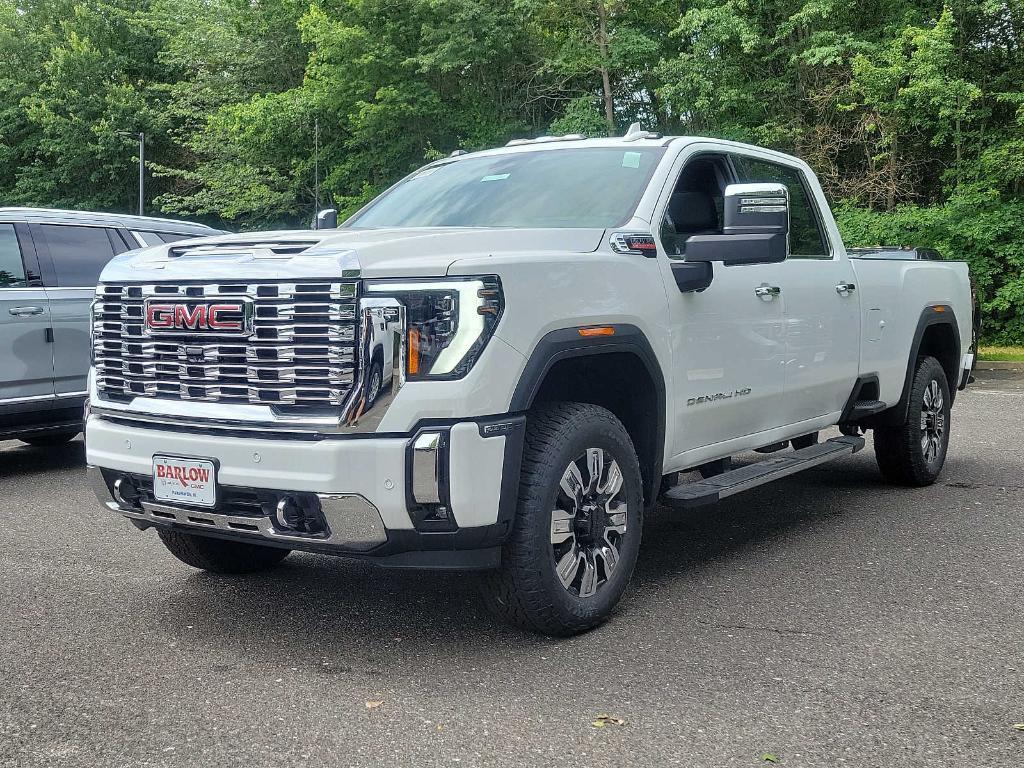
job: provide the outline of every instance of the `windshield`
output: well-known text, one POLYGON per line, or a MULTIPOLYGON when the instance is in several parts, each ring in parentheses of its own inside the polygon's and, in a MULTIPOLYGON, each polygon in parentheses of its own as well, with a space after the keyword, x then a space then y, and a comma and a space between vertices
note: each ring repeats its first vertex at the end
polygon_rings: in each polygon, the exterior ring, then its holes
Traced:
POLYGON ((623 225, 630 219, 665 149, 661 148, 639 148, 595 147, 589 148, 534 151, 463 159, 423 169, 371 203, 368 208, 345 225, 359 228, 406 227, 610 228, 623 225))

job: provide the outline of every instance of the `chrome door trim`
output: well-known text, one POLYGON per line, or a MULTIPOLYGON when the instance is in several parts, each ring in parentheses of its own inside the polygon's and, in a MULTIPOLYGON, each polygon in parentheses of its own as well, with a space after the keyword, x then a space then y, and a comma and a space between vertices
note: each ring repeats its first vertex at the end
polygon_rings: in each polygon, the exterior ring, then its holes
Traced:
POLYGON ((25 402, 36 402, 41 401, 75 397, 83 397, 89 394, 85 391, 66 393, 50 394, 12 398, 0 399, 0 405, 11 404, 25 402))
POLYGON ((36 402, 56 399, 56 395, 50 394, 12 398, 0 399, 0 405, 28 402, 36 402))

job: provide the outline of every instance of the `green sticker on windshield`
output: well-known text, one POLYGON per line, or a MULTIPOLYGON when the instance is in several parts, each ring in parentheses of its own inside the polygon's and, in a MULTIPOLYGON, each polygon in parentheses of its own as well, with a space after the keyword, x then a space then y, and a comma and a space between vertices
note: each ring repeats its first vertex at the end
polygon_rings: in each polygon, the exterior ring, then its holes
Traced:
POLYGON ((625 152, 623 156, 622 167, 627 168, 639 168, 642 155, 640 152, 625 152))
POLYGON ((486 182, 499 181, 504 180, 509 178, 511 174, 509 172, 504 174, 489 175, 482 178, 480 182, 486 182))

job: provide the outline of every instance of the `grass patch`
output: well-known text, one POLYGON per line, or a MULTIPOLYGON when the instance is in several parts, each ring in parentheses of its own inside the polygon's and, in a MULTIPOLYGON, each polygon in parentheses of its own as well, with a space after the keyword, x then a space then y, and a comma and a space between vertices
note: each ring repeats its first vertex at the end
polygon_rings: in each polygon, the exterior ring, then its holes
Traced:
POLYGON ((979 350, 979 360, 988 361, 1001 361, 1024 362, 1024 347, 1020 346, 996 346, 980 345, 979 350))

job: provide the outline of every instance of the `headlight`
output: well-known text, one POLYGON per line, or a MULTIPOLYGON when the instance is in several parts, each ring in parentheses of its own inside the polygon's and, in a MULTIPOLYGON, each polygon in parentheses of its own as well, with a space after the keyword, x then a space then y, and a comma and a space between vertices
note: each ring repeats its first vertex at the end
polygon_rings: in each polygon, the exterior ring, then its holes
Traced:
POLYGON ((407 380, 450 380, 464 377, 480 356, 499 321, 503 306, 500 280, 495 276, 447 279, 432 279, 420 281, 367 281, 366 294, 397 299, 405 308, 406 321, 405 336, 405 374, 407 380))

